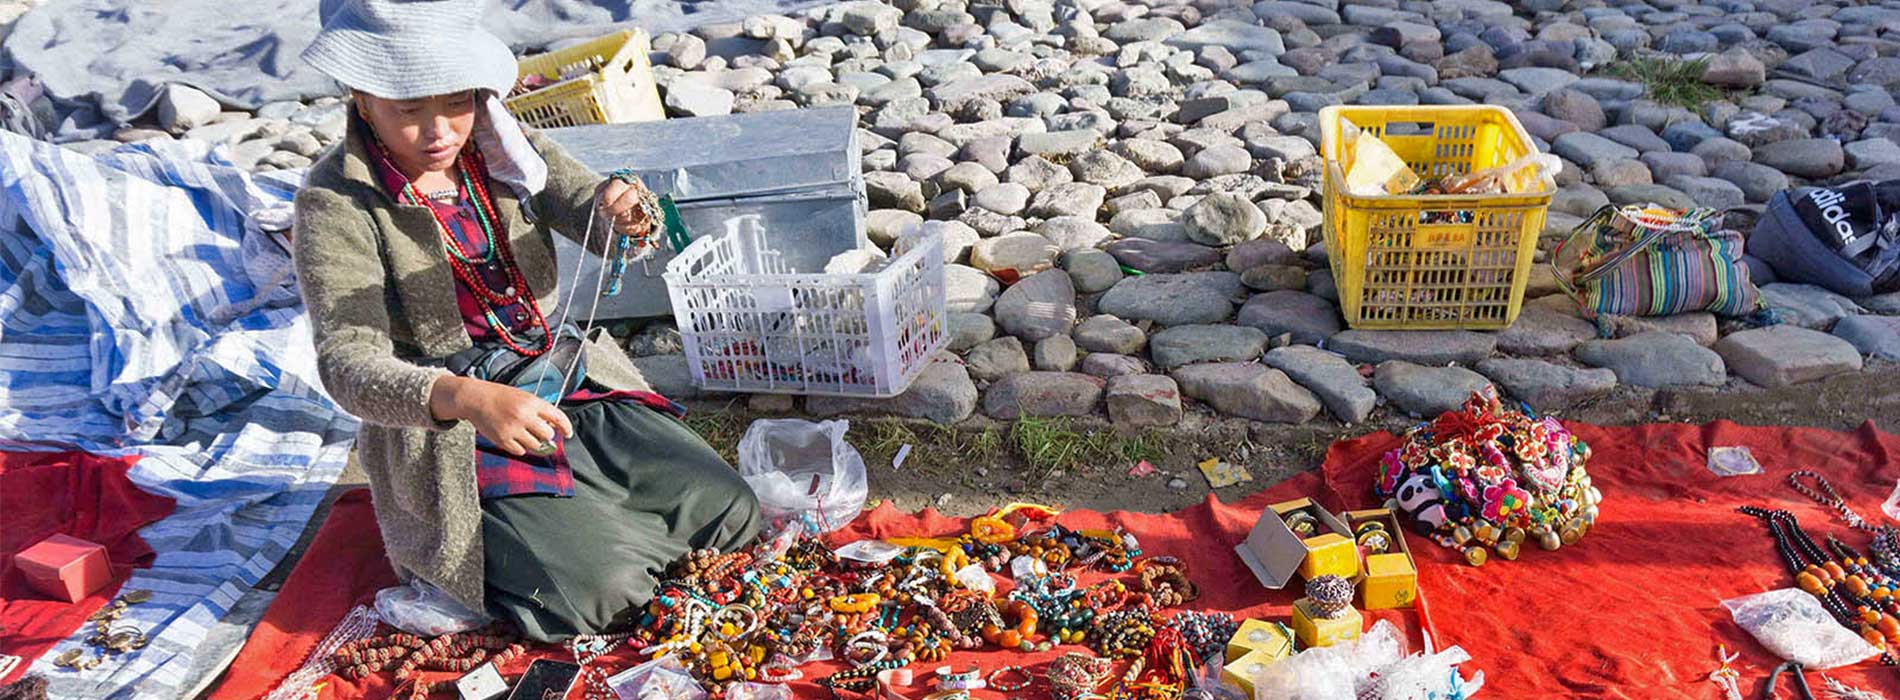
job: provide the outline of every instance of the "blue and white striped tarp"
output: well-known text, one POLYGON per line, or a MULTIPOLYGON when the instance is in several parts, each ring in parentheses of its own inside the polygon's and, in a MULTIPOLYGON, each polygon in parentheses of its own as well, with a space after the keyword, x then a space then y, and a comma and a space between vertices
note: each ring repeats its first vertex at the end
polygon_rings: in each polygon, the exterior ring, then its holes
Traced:
POLYGON ((131 146, 94 158, 0 130, 0 448, 15 450, 84 450, 107 455, 142 454, 129 476, 142 488, 176 499, 176 512, 140 532, 157 554, 153 567, 136 571, 126 587, 153 590, 153 602, 132 607, 126 618, 148 632, 150 646, 85 672, 57 669, 49 659, 84 639, 78 630, 32 666, 51 680, 51 698, 177 698, 201 679, 187 677, 208 630, 286 554, 343 468, 357 424, 320 389, 309 333, 280 234, 297 181, 288 177, 251 176, 199 144, 173 142, 131 146))

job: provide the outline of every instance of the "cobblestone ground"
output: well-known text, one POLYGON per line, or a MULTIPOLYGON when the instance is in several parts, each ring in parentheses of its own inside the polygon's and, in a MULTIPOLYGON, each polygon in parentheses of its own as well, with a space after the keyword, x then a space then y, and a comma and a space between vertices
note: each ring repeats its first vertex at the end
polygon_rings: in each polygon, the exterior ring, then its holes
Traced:
MULTIPOLYGON (((1779 278, 1770 266, 1748 258, 1752 278, 1787 323, 1764 330, 1704 313, 1596 324, 1581 319, 1544 264, 1533 267, 1522 314, 1508 331, 1383 332, 1347 329, 1322 235, 1318 110, 1329 105, 1495 104, 1512 110, 1540 148, 1564 160, 1536 259, 1605 202, 1729 208, 1728 226, 1748 235, 1771 194, 1795 186, 1900 177, 1900 4, 1795 0, 1494 1, 1180 0, 899 0, 856 2, 655 37, 655 70, 669 114, 678 117, 852 104, 859 110, 871 239, 883 250, 924 229, 947 240, 951 346, 906 395, 886 402, 704 395, 691 387, 669 322, 622 327, 629 351, 662 391, 725 410, 701 411, 702 428, 728 444, 753 414, 854 415, 875 462, 906 441, 920 446, 906 470, 873 469, 878 490, 910 506, 934 503, 965 513, 1004 496, 1059 497, 1109 507, 1176 507, 1207 492, 1191 463, 1213 455, 1246 461, 1258 476, 1229 497, 1314 465, 1329 440, 1434 415, 1485 383, 1544 412, 1610 423, 1718 418, 1848 427, 1870 418, 1893 430, 1900 344, 1900 292, 1854 300, 1779 278), (1145 456, 1161 469, 1132 483, 1124 472, 1145 456)), ((345 107, 335 98, 232 112, 187 87, 165 97, 165 120, 127 126, 111 140, 68 144, 85 152, 148 139, 194 138, 223 143, 242 168, 303 168, 342 134, 345 107)), ((32 3, 0 3, 0 25, 32 3)))

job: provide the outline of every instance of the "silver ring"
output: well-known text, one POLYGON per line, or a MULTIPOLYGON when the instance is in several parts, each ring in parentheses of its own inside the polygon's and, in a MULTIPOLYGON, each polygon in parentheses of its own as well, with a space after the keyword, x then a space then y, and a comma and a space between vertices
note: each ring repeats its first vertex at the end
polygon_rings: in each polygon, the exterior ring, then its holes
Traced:
POLYGON ((556 450, 554 443, 551 440, 542 442, 531 451, 538 456, 549 456, 554 454, 556 450))

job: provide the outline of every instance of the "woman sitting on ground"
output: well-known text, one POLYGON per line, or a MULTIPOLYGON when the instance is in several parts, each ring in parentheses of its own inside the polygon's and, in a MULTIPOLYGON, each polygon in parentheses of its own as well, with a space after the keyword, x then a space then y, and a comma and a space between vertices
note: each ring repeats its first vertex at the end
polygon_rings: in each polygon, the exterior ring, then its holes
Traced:
POLYGON ((348 135, 312 167, 296 199, 295 262, 310 317, 322 381, 342 407, 365 421, 357 443, 389 557, 400 576, 432 584, 467 606, 512 622, 528 637, 545 641, 607 630, 647 603, 666 564, 699 547, 731 551, 755 539, 759 524, 757 499, 725 461, 681 421, 678 406, 654 393, 609 336, 562 341, 549 316, 557 300, 557 271, 551 229, 605 252, 615 236, 645 237, 654 231, 642 202, 651 196, 631 177, 602 180, 544 137, 524 130, 501 105, 518 71, 511 50, 480 27, 482 0, 345 0, 339 8, 324 7, 325 25, 303 58, 351 90, 348 135), (493 359, 539 361, 540 394, 495 379, 493 359))

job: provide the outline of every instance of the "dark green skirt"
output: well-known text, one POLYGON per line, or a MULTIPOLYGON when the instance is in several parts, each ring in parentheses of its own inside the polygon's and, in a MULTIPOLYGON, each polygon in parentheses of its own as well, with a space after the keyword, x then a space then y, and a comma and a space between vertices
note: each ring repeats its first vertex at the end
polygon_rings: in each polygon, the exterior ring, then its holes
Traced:
POLYGON ((677 418, 628 401, 597 401, 562 407, 574 425, 576 437, 565 444, 574 480, 574 496, 519 495, 483 501, 483 527, 487 597, 491 615, 515 623, 525 636, 538 641, 557 641, 579 634, 597 634, 633 620, 652 595, 664 568, 691 549, 711 547, 727 551, 748 545, 759 532, 759 504, 748 486, 715 450, 677 418))

